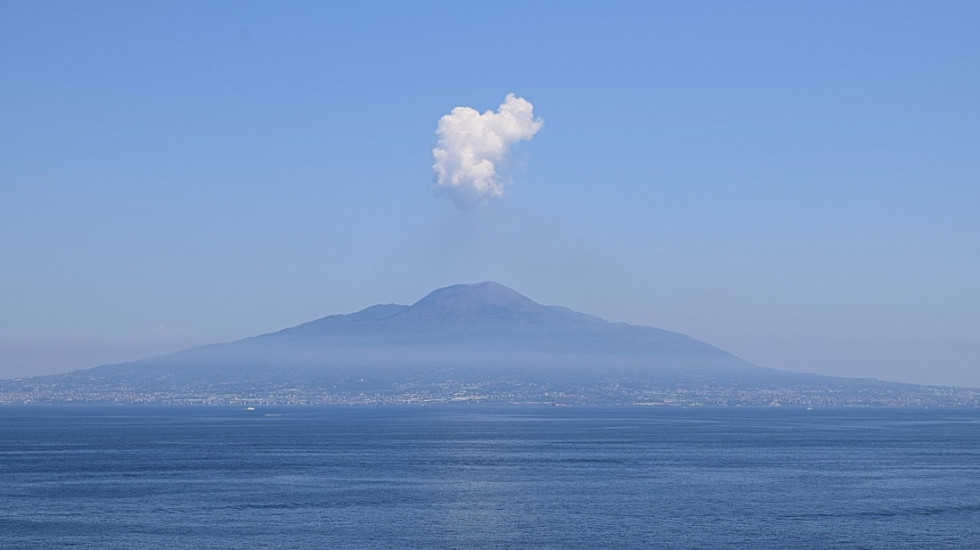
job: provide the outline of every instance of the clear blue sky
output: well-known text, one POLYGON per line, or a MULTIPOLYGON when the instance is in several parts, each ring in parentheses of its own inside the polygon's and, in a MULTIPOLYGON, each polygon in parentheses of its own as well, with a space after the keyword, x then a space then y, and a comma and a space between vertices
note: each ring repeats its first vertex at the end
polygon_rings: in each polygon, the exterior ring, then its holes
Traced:
POLYGON ((494 279, 542 303, 563 305, 611 320, 650 325, 690 334, 759 364, 785 369, 926 383, 980 385, 980 2, 497 2, 484 5, 462 2, 32 2, 0 0, 0 378, 59 372, 253 335, 379 303, 411 303, 435 287, 494 279), (433 194, 432 154, 439 118, 458 106, 495 110, 509 92, 529 100, 545 126, 516 148, 508 194, 466 211, 433 194))

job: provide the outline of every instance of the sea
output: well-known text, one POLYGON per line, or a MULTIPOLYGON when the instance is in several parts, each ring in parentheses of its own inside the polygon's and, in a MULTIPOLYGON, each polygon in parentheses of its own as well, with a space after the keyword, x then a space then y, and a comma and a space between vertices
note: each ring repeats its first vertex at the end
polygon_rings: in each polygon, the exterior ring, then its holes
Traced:
POLYGON ((487 405, 287 407, 43 406, 0 406, 0 548, 161 549, 340 548, 580 549, 683 548, 846 548, 863 549, 980 548, 980 410, 721 408, 491 406, 487 405))

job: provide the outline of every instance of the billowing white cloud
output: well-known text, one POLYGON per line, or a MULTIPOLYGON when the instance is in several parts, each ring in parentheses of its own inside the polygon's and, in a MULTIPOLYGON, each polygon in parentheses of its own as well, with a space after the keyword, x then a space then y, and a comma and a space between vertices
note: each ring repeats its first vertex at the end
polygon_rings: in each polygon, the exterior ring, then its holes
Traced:
POLYGON ((524 99, 509 93, 497 112, 488 110, 482 114, 470 107, 457 107, 440 119, 437 128, 438 140, 437 145, 433 150, 435 179, 434 190, 439 194, 445 194, 459 207, 470 207, 491 197, 502 196, 508 183, 507 178, 500 173, 502 163, 506 158, 513 144, 519 141, 530 140, 543 125, 543 120, 533 117, 533 105, 524 99))

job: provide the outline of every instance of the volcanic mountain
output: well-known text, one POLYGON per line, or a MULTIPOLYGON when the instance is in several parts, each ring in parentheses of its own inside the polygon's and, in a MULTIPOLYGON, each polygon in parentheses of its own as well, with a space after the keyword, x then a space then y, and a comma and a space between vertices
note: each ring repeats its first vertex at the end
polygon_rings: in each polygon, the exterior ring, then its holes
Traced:
POLYGON ((645 395, 674 391, 730 395, 734 392, 763 392, 768 388, 795 388, 886 384, 782 371, 753 365, 713 346, 684 335, 662 329, 611 322, 562 307, 542 305, 498 283, 486 282, 439 288, 412 305, 376 305, 352 314, 330 316, 293 327, 230 343, 211 345, 132 362, 19 381, 22 391, 75 396, 82 399, 160 400, 169 395, 179 400, 191 396, 304 396, 299 402, 336 402, 362 395, 367 402, 465 394, 477 392, 488 398, 519 395, 526 401, 535 396, 573 395, 576 402, 634 402, 645 395))
POLYGON ((520 376, 556 381, 605 379, 611 377, 682 379, 693 376, 726 379, 779 375, 779 371, 754 366, 714 347, 684 335, 655 328, 609 322, 561 307, 542 305, 494 281, 439 288, 412 305, 376 305, 352 314, 330 316, 283 330, 230 343, 206 346, 122 365, 102 367, 95 372, 118 373, 124 370, 131 378, 159 380, 160 376, 186 379, 201 376, 254 381, 299 378, 342 384, 355 380, 387 383, 411 380, 437 381, 445 378, 480 379, 503 376, 520 376))

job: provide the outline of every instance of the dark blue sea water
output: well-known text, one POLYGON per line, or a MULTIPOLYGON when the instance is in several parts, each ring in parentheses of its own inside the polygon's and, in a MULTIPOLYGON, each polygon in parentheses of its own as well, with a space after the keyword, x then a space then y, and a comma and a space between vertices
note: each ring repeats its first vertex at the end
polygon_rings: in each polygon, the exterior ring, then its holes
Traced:
POLYGON ((0 407, 0 548, 195 548, 829 548, 980 548, 980 411, 723 409, 575 408, 457 406, 430 408, 341 407, 275 408, 77 407, 0 407))

